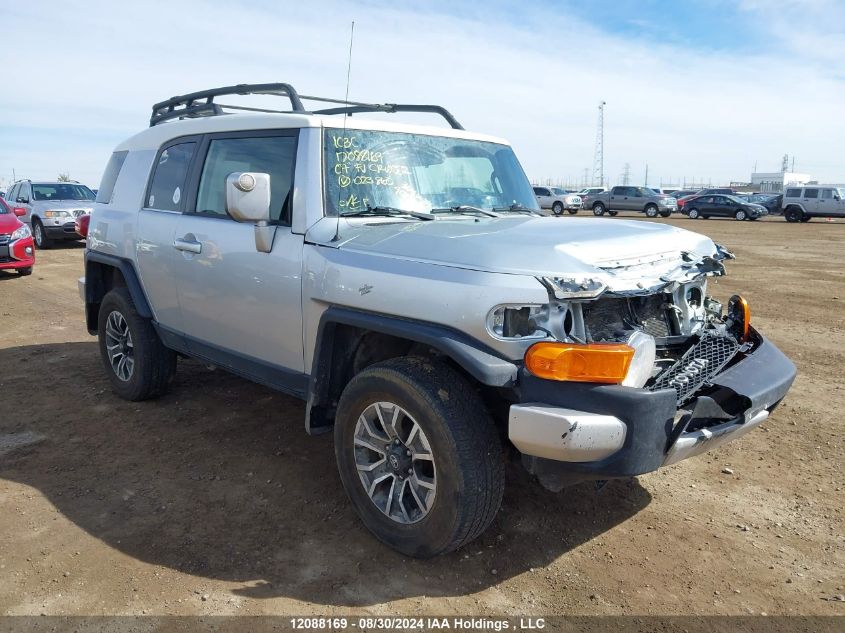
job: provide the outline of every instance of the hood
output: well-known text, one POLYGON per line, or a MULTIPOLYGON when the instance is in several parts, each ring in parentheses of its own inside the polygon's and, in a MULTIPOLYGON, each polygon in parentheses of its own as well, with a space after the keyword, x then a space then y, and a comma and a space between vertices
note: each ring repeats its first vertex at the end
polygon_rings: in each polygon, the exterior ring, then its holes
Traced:
POLYGON ((708 237, 682 229, 657 223, 593 218, 570 218, 534 217, 521 215, 501 218, 447 219, 420 222, 340 220, 339 239, 334 241, 337 218, 325 218, 312 227, 307 236, 310 241, 384 257, 405 259, 445 266, 490 272, 556 278, 601 280, 610 290, 621 291, 654 286, 669 274, 675 280, 681 267, 690 268, 690 262, 698 262, 705 258, 722 259, 722 252, 708 237))
POLYGON ((22 225, 22 222, 12 213, 0 214, 0 235, 10 234, 22 225))
MULTIPOLYGON (((65 210, 78 211, 86 213, 90 213, 93 209, 94 201, 86 200, 40 200, 34 201, 33 206, 39 210, 65 210)), ((77 212, 73 215, 79 215, 77 212)))

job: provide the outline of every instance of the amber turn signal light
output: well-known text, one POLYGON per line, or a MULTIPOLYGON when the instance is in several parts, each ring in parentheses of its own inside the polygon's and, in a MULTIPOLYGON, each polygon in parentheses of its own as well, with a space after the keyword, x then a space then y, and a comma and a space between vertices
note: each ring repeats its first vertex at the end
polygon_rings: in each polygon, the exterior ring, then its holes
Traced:
POLYGON ((741 342, 747 341, 749 333, 751 313, 748 303, 744 298, 738 295, 733 295, 729 301, 728 306, 728 317, 731 321, 731 329, 741 342))
POLYGON ((611 384, 621 383, 625 379, 634 354, 634 349, 626 344, 579 344, 540 342, 530 347, 525 356, 526 367, 534 375, 540 378, 561 381, 593 382, 611 384))

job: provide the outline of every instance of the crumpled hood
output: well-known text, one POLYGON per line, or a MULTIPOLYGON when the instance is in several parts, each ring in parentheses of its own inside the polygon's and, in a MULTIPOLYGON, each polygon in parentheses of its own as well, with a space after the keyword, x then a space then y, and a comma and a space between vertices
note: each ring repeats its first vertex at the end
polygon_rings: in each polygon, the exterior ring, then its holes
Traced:
MULTIPOLYGON (((708 257, 721 259, 717 246, 705 236, 672 226, 649 222, 584 218, 565 218, 513 216, 500 218, 450 219, 424 222, 351 222, 341 219, 337 240, 332 244, 344 250, 352 250, 386 257, 407 259, 434 264, 490 272, 544 277, 600 280, 612 290, 624 290, 653 285, 649 280, 658 279, 678 269, 682 264, 708 257)), ((336 219, 325 217, 323 221, 331 224, 333 238, 336 219)), ((328 234, 325 226, 313 232, 315 236, 328 234)))

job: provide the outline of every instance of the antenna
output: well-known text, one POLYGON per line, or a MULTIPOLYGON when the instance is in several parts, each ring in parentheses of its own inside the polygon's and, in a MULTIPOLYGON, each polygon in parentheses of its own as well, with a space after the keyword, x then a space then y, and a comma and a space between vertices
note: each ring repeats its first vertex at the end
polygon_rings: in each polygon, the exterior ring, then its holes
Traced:
POLYGON ((593 185, 604 186, 604 164, 603 153, 604 131, 604 108, 607 102, 601 101, 598 107, 598 121, 594 156, 593 173, 593 185))
MULTIPOLYGON (((350 39, 349 43, 348 60, 346 84, 345 97, 344 101, 348 104, 351 70, 352 52, 354 37, 354 19, 351 23, 350 39)), ((338 209, 337 214, 335 233, 332 241, 339 241, 340 213, 338 209)), ((343 135, 345 138, 346 128, 346 122, 348 114, 345 110, 343 116, 343 135)))

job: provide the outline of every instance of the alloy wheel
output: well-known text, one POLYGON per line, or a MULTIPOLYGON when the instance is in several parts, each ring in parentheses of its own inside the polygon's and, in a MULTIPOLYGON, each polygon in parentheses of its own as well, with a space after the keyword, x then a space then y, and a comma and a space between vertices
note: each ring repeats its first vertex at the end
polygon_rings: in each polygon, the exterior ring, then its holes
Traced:
POLYGON ((386 516, 397 523, 410 524, 420 521, 430 512, 435 498, 437 481, 433 452, 426 434, 409 413, 396 404, 382 401, 371 404, 361 413, 356 423, 354 437, 354 460, 361 484, 373 504, 386 516))
POLYGON ((125 382, 131 379, 134 369, 134 348, 131 334, 127 321, 119 311, 112 311, 107 318, 106 327, 106 349, 111 367, 117 377, 125 382))

